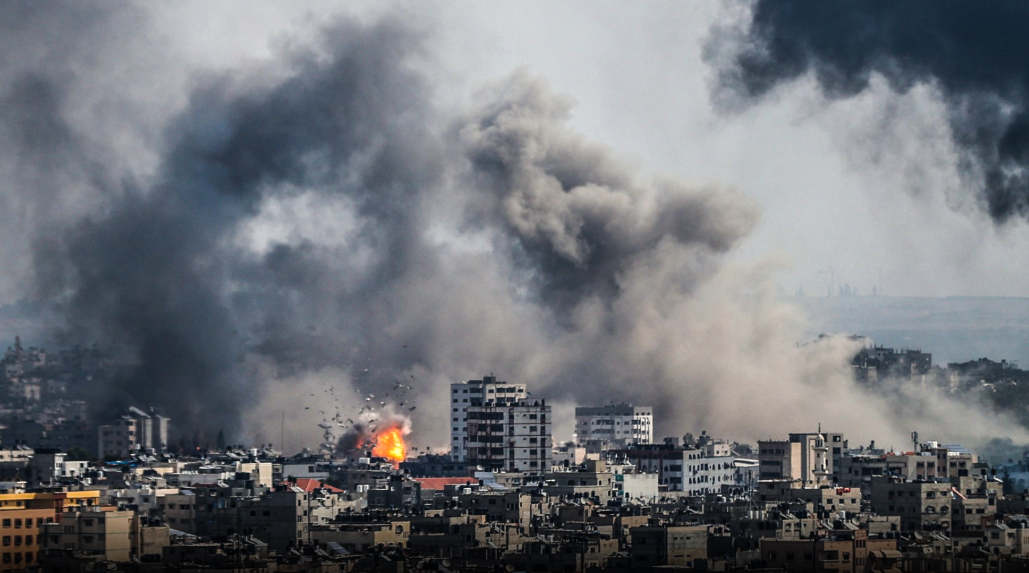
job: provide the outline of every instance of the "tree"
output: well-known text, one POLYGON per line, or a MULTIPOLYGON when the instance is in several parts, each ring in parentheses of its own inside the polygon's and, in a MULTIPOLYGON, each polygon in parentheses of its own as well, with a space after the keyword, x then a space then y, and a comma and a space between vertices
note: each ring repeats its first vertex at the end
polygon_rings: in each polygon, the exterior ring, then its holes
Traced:
POLYGON ((70 461, 94 461, 94 457, 86 450, 82 446, 75 445, 68 449, 66 459, 70 461))

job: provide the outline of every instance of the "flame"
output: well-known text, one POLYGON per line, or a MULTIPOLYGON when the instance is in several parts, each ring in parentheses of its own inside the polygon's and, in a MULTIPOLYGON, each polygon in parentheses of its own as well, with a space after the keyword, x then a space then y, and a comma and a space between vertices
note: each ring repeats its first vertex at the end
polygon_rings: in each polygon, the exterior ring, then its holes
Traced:
POLYGON ((372 455, 386 458, 395 464, 406 460, 407 447, 403 439, 401 427, 393 427, 384 431, 377 436, 376 443, 372 451, 372 455))

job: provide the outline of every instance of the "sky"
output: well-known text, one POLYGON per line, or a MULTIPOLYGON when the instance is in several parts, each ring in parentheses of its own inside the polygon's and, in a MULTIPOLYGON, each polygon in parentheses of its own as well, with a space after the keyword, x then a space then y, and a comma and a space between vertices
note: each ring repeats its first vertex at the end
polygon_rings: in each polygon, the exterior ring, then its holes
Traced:
MULTIPOLYGON (((900 95, 874 76, 870 89, 845 102, 825 97, 809 74, 778 85, 768 97, 744 110, 722 112, 711 99, 717 73, 705 52, 719 28, 747 28, 751 4, 655 2, 643 6, 614 2, 592 2, 588 10, 578 3, 401 3, 399 10, 428 29, 432 70, 446 78, 437 97, 449 104, 459 103, 483 83, 525 67, 576 101, 570 125, 643 168, 701 183, 714 182, 735 187, 758 202, 762 212, 760 224, 734 255, 745 261, 777 260, 782 266, 778 281, 786 292, 821 296, 834 284, 849 284, 865 295, 881 285, 885 294, 909 296, 1026 296, 1029 234, 1022 219, 995 226, 970 198, 974 184, 961 181, 941 94, 928 82, 900 95)), ((241 19, 238 5, 227 3, 214 8, 188 3, 162 4, 151 8, 186 61, 216 68, 265 57, 281 38, 301 34, 339 12, 369 18, 393 9, 378 4, 340 9, 332 3, 288 7, 260 3, 241 19)))
MULTIPOLYGON (((221 415, 230 436, 271 442, 287 409, 293 447, 318 433, 298 408, 323 408, 329 391, 362 397, 416 379, 408 404, 386 406, 390 416, 410 417, 421 445, 439 444, 447 433, 446 384, 488 373, 536 385, 562 414, 597 395, 657 404, 660 432, 712 430, 748 439, 799 429, 782 421, 799 411, 798 425, 832 419, 858 437, 904 437, 910 422, 943 433, 957 405, 914 396, 890 405, 862 396, 848 378, 848 342, 803 343, 814 326, 789 295, 823 296, 832 285, 906 296, 1026 296, 1029 243, 1021 178, 1021 78, 1002 82, 1022 57, 996 58, 995 74, 976 74, 976 62, 944 67, 933 50, 910 50, 894 37, 917 12, 844 2, 837 16, 793 26, 798 14, 763 3, 474 2, 418 3, 127 2, 103 7, 56 3, 54 12, 12 8, 0 92, 11 112, 0 116, 0 172, 7 178, 0 300, 52 300, 64 322, 55 327, 55 339, 108 341, 126 347, 141 367, 106 390, 116 401, 163 401, 185 425, 204 425, 221 415), (880 43, 842 50, 825 39, 863 31, 880 43)), ((956 439, 993 436, 1003 424, 978 411, 956 439)), ((955 32, 950 50, 980 41, 955 32)), ((986 61, 1004 45, 968 51, 986 61)), ((950 31, 944 16, 929 24, 950 31)))

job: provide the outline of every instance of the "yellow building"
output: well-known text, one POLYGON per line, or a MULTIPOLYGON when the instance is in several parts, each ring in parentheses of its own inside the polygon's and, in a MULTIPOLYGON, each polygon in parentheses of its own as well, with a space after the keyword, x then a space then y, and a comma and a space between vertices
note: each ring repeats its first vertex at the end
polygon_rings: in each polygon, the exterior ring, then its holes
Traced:
POLYGON ((63 512, 69 509, 98 506, 100 497, 99 491, 78 491, 74 492, 56 492, 0 494, 0 571, 21 570, 38 563, 40 550, 39 541, 40 528, 43 524, 60 522, 63 512))

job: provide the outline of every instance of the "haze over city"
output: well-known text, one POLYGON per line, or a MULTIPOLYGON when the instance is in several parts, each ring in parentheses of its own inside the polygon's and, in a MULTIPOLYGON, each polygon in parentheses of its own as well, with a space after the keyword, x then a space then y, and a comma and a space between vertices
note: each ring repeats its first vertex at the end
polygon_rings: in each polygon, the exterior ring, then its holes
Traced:
POLYGON ((663 565, 702 570, 1013 571, 1029 550, 1029 360, 1029 7, 1017 2, 547 2, 0 2, 0 341, 0 514, 0 570, 269 570, 641 570, 663 565))

